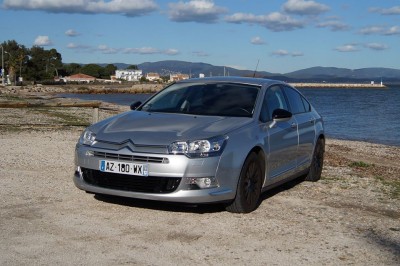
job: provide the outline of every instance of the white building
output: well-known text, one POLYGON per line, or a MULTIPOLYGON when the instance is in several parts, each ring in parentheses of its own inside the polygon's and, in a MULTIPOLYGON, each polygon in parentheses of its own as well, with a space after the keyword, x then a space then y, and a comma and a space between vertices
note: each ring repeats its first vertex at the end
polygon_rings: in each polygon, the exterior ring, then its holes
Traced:
POLYGON ((176 81, 189 79, 189 75, 187 74, 170 74, 170 78, 169 81, 171 82, 176 81))
POLYGON ((156 81, 160 80, 160 75, 157 73, 153 73, 151 72, 146 74, 146 79, 150 81, 156 81))
POLYGON ((116 71, 115 75, 117 79, 121 79, 129 81, 139 81, 142 77, 142 70, 124 69, 126 70, 116 70, 116 71))

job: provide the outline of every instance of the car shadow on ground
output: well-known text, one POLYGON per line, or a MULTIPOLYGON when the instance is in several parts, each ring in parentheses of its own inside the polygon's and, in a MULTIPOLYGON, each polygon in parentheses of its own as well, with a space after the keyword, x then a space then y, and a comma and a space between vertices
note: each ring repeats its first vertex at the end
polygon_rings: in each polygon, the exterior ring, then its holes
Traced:
MULTIPOLYGON (((192 213, 202 214, 209 213, 213 213, 224 212, 226 203, 202 204, 196 204, 178 203, 147 200, 138 199, 115 196, 99 194, 95 194, 94 198, 100 201, 112 204, 121 205, 136 208, 151 209, 161 211, 171 212, 192 213)), ((258 207, 263 201, 264 201, 282 192, 290 189, 301 183, 305 179, 298 178, 262 193, 258 207)))
POLYGON ((297 178, 282 184, 265 192, 261 195, 259 204, 261 204, 263 201, 276 195, 287 190, 289 190, 294 187, 303 182, 307 182, 304 180, 304 176, 297 178))

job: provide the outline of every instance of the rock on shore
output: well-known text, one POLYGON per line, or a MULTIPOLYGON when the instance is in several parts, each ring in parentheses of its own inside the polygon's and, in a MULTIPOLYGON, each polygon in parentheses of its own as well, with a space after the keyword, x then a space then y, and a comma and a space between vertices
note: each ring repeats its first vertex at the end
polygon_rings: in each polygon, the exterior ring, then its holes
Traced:
POLYGON ((94 94, 109 93, 154 93, 162 89, 166 85, 162 84, 134 84, 131 83, 127 84, 87 84, 69 85, 71 84, 63 85, 56 85, 52 86, 44 85, 13 86, 0 86, 0 94, 9 95, 16 95, 39 94, 44 94, 49 95, 49 94, 72 93, 90 93, 94 94))

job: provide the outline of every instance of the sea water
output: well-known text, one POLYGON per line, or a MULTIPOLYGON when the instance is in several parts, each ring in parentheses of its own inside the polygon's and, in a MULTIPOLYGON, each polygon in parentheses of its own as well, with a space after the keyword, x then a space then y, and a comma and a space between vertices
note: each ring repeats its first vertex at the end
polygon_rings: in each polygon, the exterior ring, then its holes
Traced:
MULTIPOLYGON (((365 141, 400 146, 400 87, 390 87, 386 89, 337 89, 327 88, 299 89, 309 99, 312 104, 323 117, 325 124, 326 136, 334 138, 365 141)), ((76 98, 87 100, 98 100, 123 105, 129 105, 136 101, 144 101, 152 95, 150 94, 63 94, 62 97, 76 98)))

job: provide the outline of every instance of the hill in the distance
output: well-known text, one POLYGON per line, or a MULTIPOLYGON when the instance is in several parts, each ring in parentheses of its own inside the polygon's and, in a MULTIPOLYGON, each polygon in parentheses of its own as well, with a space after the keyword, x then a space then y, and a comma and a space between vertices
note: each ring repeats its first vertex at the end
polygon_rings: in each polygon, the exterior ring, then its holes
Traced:
MULTIPOLYGON (((229 67, 219 66, 215 66, 210 64, 198 62, 198 63, 170 60, 165 61, 151 62, 147 62, 137 65, 144 73, 156 72, 162 75, 167 75, 177 73, 189 74, 192 77, 198 77, 201 72, 206 76, 253 76, 277 79, 289 82, 369 82, 371 81, 380 82, 382 78, 383 82, 400 82, 400 70, 389 68, 369 68, 353 69, 329 67, 313 67, 292 72, 281 74, 271 73, 263 71, 258 71, 254 74, 254 70, 241 70, 229 67)), ((123 69, 129 66, 128 64, 118 63, 113 63, 119 69, 123 69)))

